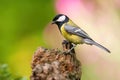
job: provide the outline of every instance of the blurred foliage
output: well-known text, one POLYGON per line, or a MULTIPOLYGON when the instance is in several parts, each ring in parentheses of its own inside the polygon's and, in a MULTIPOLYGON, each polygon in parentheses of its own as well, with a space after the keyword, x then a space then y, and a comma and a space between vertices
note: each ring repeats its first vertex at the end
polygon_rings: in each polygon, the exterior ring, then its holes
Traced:
POLYGON ((11 68, 11 72, 14 72, 23 76, 30 76, 30 63, 31 61, 32 55, 38 46, 45 46, 45 45, 42 34, 46 25, 50 22, 53 15, 54 15, 53 6, 53 0, 47 0, 49 1, 43 0, 0 0, 0 63, 7 63, 11 68))
POLYGON ((0 66, 0 80, 27 80, 27 78, 18 76, 17 75, 13 75, 10 71, 10 70, 7 64, 3 64, 1 65, 0 66))
MULTIPOLYGON (((0 0, 0 18, 1 16, 0 21, 0 38, 1 36, 0 43, 0 52, 2 56, 0 56, 0 58, 3 58, 4 55, 4 58, 5 58, 6 54, 8 55, 8 51, 9 52, 14 49, 13 45, 14 45, 20 41, 21 40, 28 36, 39 34, 39 38, 41 33, 42 33, 43 29, 47 23, 51 20, 51 15, 53 14, 52 7, 52 1, 50 0, 46 2, 45 0, 16 0, 18 1, 14 0, 0 0)), ((4 61, 6 59, 2 59, 0 59, 0 61, 4 61)))

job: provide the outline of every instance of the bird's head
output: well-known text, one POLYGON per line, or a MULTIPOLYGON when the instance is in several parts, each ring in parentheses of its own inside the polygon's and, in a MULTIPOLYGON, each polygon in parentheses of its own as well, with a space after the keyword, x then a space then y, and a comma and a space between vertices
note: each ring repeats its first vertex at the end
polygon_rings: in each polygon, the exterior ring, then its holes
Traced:
POLYGON ((65 15, 63 14, 59 14, 55 16, 52 21, 52 24, 55 24, 59 27, 61 27, 63 24, 68 22, 69 20, 69 18, 65 15))

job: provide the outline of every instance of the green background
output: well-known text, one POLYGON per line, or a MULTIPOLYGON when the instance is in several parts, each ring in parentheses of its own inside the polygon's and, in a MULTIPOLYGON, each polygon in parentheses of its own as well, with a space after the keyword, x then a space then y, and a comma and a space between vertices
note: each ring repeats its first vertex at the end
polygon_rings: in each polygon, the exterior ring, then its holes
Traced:
POLYGON ((43 41, 42 34, 45 27, 51 20, 53 15, 54 15, 53 1, 51 0, 0 0, 0 64, 8 64, 12 72, 19 75, 24 76, 30 76, 30 69, 31 59, 34 52, 37 48, 37 47, 41 45, 45 46, 45 44, 43 41))

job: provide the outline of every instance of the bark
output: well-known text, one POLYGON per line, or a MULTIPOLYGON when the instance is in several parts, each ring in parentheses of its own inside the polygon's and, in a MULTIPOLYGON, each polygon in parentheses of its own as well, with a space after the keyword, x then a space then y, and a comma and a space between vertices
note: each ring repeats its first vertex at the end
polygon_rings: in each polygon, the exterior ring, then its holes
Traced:
POLYGON ((32 65, 31 63, 32 69, 32 74, 30 78, 30 80, 80 80, 81 78, 81 67, 80 60, 79 62, 76 58, 74 49, 69 53, 66 52, 72 47, 72 44, 66 41, 63 41, 62 46, 63 44, 63 51, 61 51, 57 49, 51 49, 41 48, 43 47, 38 48, 33 56, 32 65))

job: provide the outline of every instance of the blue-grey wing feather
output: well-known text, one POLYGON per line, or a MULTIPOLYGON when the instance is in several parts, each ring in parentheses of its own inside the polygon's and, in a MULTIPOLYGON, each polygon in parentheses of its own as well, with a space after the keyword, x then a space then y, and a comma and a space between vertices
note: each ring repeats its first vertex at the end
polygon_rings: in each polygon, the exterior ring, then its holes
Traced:
POLYGON ((103 49, 109 53, 110 53, 110 50, 109 50, 103 46, 99 44, 89 37, 89 35, 84 31, 80 28, 75 26, 73 26, 66 24, 65 27, 64 27, 67 32, 73 34, 77 35, 83 38, 85 43, 90 45, 94 45, 98 46, 98 47, 103 49))
POLYGON ((78 27, 76 27, 66 24, 65 27, 64 27, 67 32, 73 34, 77 35, 84 38, 85 39, 91 39, 92 40, 87 33, 80 28, 78 27))

